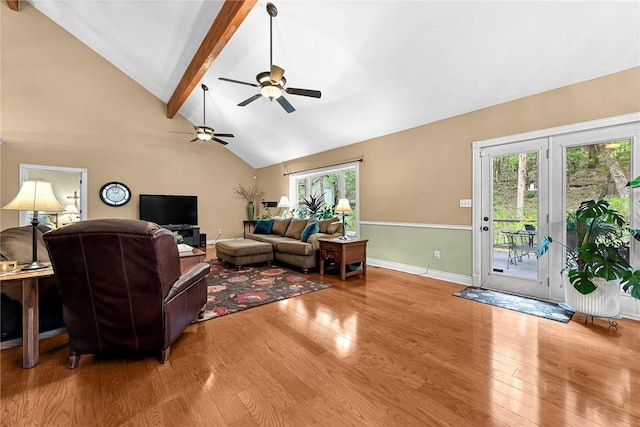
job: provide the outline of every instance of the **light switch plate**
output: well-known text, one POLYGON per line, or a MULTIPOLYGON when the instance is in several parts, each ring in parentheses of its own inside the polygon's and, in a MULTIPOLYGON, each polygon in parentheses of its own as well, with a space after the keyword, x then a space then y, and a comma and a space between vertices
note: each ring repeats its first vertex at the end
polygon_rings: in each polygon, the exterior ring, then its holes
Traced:
POLYGON ((470 199, 460 199, 459 204, 460 207, 472 207, 472 200, 470 199))

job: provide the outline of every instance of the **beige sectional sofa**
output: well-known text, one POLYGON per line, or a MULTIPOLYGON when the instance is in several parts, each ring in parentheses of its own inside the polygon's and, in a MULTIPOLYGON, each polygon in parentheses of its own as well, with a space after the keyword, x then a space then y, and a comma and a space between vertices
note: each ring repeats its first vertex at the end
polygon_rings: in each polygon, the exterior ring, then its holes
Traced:
POLYGON ((306 226, 315 220, 314 219, 282 218, 275 217, 269 234, 257 232, 260 228, 258 224, 254 232, 246 235, 248 239, 272 244, 274 260, 298 267, 305 273, 310 269, 316 267, 318 262, 319 238, 335 238, 342 235, 342 224, 338 218, 318 220, 319 232, 310 235, 305 243, 301 238, 306 226))

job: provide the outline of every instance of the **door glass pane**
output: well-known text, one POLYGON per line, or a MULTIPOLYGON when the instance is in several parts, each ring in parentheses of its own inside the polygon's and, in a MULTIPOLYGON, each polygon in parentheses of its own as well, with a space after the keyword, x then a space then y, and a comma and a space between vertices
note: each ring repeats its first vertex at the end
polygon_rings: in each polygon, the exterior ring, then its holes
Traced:
MULTIPOLYGON (((594 144, 566 148, 566 186, 565 190, 566 210, 566 242, 568 247, 573 249, 577 248, 576 228, 577 228, 575 212, 582 201, 594 199, 603 199, 609 202, 610 208, 615 209, 625 217, 628 223, 630 207, 630 188, 625 185, 631 180, 631 140, 611 141, 594 144)), ((621 254, 629 260, 629 243, 627 238, 627 242, 621 249, 621 254)))
POLYGON ((296 179, 296 200, 292 201, 292 212, 295 212, 299 210, 301 205, 300 204, 307 195, 307 177, 301 178, 296 179))
POLYGON ((346 223, 346 230, 347 234, 356 234, 356 224, 355 222, 357 205, 356 190, 356 174, 355 170, 344 171, 344 183, 345 193, 344 198, 348 198, 352 211, 352 213, 348 216, 345 217, 346 223))
POLYGON ((492 174, 493 244, 493 261, 492 270, 496 273, 502 273, 518 277, 530 279, 537 279, 537 263, 538 195, 537 183, 538 179, 538 152, 492 157, 492 174))

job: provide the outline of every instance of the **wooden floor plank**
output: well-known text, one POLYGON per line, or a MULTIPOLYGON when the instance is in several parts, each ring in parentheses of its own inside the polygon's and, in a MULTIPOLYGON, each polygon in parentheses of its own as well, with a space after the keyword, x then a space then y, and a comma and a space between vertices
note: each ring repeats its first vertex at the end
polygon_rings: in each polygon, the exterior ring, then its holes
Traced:
POLYGON ((0 355, 0 426, 45 425, 91 426, 96 425, 152 426, 213 425, 223 427, 248 426, 486 426, 640 426, 640 366, 636 363, 640 348, 640 323, 622 318, 616 331, 603 319, 584 325, 582 316, 564 324, 462 299, 452 294, 465 286, 380 268, 369 268, 366 277, 353 276, 343 283, 331 274, 321 278, 332 284, 331 288, 189 326, 172 348, 169 363, 162 365, 154 355, 109 360, 84 354, 77 370, 67 370, 68 347, 66 334, 41 340, 41 363, 28 371, 21 368, 21 347, 3 350, 0 355))

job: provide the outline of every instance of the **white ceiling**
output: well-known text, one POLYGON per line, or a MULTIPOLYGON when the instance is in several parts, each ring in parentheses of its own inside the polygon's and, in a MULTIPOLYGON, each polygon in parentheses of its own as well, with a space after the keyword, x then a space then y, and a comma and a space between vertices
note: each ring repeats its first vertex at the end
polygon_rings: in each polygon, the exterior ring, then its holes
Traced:
MULTIPOLYGON (((277 103, 261 98, 243 108, 236 105, 258 92, 257 88, 220 81, 220 76, 254 83, 256 74, 269 69, 269 18, 264 0, 259 0, 202 80, 208 86, 206 124, 218 132, 235 134, 227 148, 256 168, 347 145, 640 65, 640 2, 452 1, 345 1, 273 0, 279 13, 273 21, 274 33, 273 62, 286 70, 287 87, 322 90, 322 99, 285 95, 298 111, 288 114, 277 103)), ((186 0, 73 1, 29 0, 37 8, 163 101, 167 102, 222 5, 222 1, 186 0)), ((202 125, 202 93, 199 84, 178 112, 196 125, 202 125)), ((189 136, 176 134, 176 143, 187 143, 189 136)))

